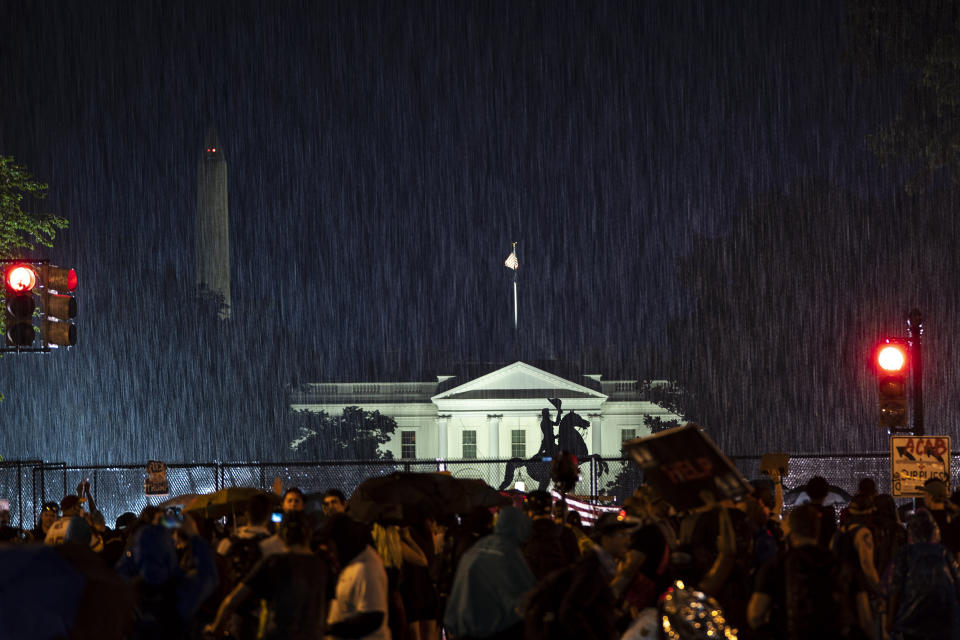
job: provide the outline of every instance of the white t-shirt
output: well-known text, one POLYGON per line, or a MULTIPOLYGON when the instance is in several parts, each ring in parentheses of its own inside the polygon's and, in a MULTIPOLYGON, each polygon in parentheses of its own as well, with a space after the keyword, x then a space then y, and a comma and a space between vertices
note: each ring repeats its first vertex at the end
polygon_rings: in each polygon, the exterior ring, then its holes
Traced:
POLYGON ((379 611, 384 614, 383 622, 377 630, 357 640, 390 640, 391 636, 387 623, 388 603, 388 586, 386 573, 381 559, 374 549, 368 545, 347 565, 342 569, 337 580, 335 598, 331 603, 328 614, 328 624, 334 624, 358 613, 379 611))

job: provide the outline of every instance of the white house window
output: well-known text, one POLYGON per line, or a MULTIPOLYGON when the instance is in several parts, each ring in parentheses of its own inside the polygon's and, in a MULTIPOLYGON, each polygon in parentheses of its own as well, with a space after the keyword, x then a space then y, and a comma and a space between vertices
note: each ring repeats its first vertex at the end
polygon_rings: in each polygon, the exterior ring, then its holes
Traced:
POLYGON ((511 457, 516 458, 526 458, 526 430, 511 430, 511 457))
POLYGON ((467 459, 477 459, 477 432, 474 430, 467 430, 462 432, 462 458, 467 459))
POLYGON ((416 431, 401 431, 401 459, 416 459, 416 431))
POLYGON ((621 430, 621 442, 625 442, 629 440, 635 439, 637 436, 637 430, 634 426, 629 428, 625 428, 621 430))

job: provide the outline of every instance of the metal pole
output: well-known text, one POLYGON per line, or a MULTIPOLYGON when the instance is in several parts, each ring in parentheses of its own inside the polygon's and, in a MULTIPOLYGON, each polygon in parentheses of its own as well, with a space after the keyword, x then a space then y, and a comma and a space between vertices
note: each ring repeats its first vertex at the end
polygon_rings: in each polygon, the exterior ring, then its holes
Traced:
POLYGON ((921 338, 923 331, 923 319, 920 311, 915 308, 910 312, 907 320, 910 337, 913 384, 913 428, 915 436, 925 436, 924 424, 922 386, 923 369, 922 358, 921 338))

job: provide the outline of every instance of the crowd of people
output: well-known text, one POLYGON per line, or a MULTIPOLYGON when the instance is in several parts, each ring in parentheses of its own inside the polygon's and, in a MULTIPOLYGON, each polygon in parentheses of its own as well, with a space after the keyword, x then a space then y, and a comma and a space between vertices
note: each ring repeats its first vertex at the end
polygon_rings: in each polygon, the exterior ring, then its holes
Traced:
POLYGON ((179 639, 229 636, 242 639, 497 640, 692 638, 932 640, 960 638, 960 501, 941 479, 928 480, 922 499, 899 505, 866 477, 847 505, 824 505, 831 486, 819 476, 804 484, 809 501, 784 511, 777 473, 768 481, 753 482, 754 492, 736 501, 718 503, 705 494, 703 508, 679 515, 654 487, 642 485, 618 512, 606 512, 588 527, 549 492, 533 491, 507 506, 450 514, 406 509, 368 523, 353 519, 346 495, 334 488, 323 494, 322 514, 306 513, 304 493, 294 487, 277 496, 264 493, 250 499, 236 518, 196 519, 179 511, 148 507, 140 514, 124 513, 109 529, 85 485, 58 503, 44 503, 34 530, 22 531, 0 522, 0 601, 5 603, 0 638, 80 638, 179 639), (59 585, 76 573, 85 577, 72 592, 59 585))

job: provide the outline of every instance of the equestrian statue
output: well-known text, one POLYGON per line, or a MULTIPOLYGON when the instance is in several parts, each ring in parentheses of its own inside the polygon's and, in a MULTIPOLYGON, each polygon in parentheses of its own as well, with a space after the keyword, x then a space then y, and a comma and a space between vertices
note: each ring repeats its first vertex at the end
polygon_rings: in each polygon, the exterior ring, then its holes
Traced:
POLYGON ((578 430, 587 430, 591 424, 575 412, 570 411, 562 417, 561 400, 557 398, 547 399, 557 410, 556 420, 552 419, 549 408, 543 408, 541 415, 542 442, 539 449, 535 455, 529 459, 513 458, 507 462, 504 480, 498 489, 503 490, 512 486, 516 469, 525 468, 528 476, 539 483, 538 489, 546 490, 550 482, 550 462, 562 452, 568 452, 575 455, 580 465, 591 459, 596 462, 595 469, 598 477, 608 470, 608 466, 597 453, 589 454, 583 438, 578 430), (554 431, 554 426, 558 427, 556 435, 554 431))

